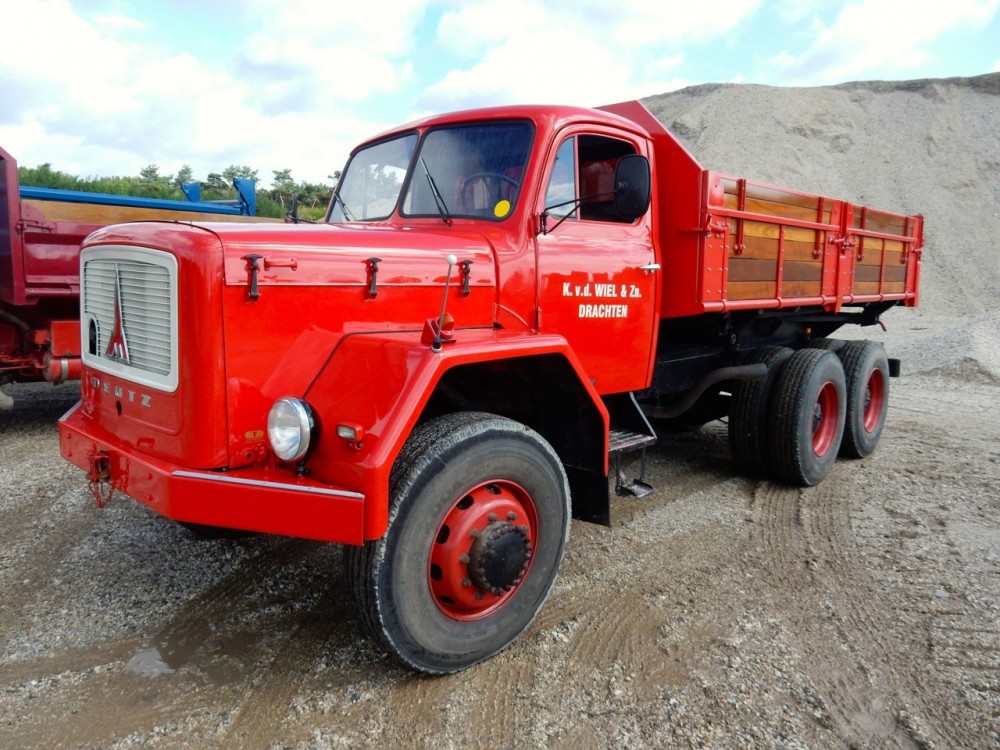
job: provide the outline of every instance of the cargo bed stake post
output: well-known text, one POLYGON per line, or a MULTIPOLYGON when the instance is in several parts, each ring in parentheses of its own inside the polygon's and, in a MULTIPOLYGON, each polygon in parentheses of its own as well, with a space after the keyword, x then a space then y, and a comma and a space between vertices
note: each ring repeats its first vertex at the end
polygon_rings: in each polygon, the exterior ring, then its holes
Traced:
POLYGON ((432 345, 432 350, 436 352, 441 351, 442 345, 442 333, 447 301, 451 273, 454 266, 457 262, 457 257, 453 254, 449 254, 446 259, 448 266, 444 288, 442 304, 437 327, 432 345))

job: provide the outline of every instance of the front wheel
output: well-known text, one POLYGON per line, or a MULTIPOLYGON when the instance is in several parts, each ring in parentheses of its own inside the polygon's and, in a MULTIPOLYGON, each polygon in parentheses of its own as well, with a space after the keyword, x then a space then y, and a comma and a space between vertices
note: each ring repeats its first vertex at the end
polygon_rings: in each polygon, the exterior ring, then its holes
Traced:
POLYGON ((382 538, 347 550, 345 557, 349 590, 365 629, 406 666, 428 673, 448 673, 465 669, 499 652, 519 636, 535 617, 551 589, 568 538, 570 501, 567 478, 559 458, 549 444, 530 428, 508 419, 486 413, 458 413, 432 420, 414 432, 395 463, 390 481, 391 501, 388 529, 382 538))

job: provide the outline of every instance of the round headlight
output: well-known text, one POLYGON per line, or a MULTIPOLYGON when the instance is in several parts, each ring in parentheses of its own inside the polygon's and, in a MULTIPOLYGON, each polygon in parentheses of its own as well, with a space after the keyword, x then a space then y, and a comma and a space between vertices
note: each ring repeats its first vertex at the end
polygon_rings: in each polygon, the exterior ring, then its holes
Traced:
POLYGON ((312 410, 306 402, 296 398, 286 397, 275 402, 269 412, 267 423, 268 438, 273 451, 283 461, 297 461, 305 456, 309 449, 315 424, 312 410))

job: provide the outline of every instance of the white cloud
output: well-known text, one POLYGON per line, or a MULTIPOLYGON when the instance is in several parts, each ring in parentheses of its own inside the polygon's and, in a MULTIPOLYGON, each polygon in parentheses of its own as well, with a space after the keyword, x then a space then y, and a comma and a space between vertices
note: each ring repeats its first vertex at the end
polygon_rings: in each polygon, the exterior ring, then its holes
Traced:
POLYGON ((544 4, 535 0, 510 0, 499 14, 495 2, 476 0, 444 12, 437 30, 437 44, 454 55, 455 66, 428 88, 422 103, 431 110, 529 101, 590 105, 661 93, 688 84, 676 73, 688 45, 722 37, 755 12, 758 0, 721 0, 721 4, 694 3, 681 6, 656 0, 622 0, 612 6, 602 0, 553 0, 544 4))
POLYGON ((797 24, 803 22, 808 18, 818 16, 823 10, 831 5, 830 0, 772 0, 771 6, 785 24, 797 24))
POLYGON ((351 101, 398 89, 412 80, 413 70, 406 56, 413 43, 413 27, 422 5, 414 0, 374 0, 360 13, 333 13, 326 2, 281 13, 261 0, 242 9, 249 21, 264 31, 250 35, 230 60, 207 61, 155 45, 146 33, 147 23, 124 15, 82 14, 67 0, 21 0, 3 13, 8 28, 45 28, 45 55, 38 54, 36 35, 9 34, 0 48, 0 96, 6 102, 0 114, 0 142, 23 166, 51 162, 56 168, 79 175, 136 174, 146 163, 158 163, 163 173, 174 171, 187 162, 201 178, 232 163, 250 164, 267 183, 273 170, 291 167, 294 178, 320 181, 340 167, 357 138, 388 126, 341 114, 351 111, 351 101))
MULTIPOLYGON (((773 50, 767 81, 783 83, 829 83, 882 70, 903 72, 928 62, 929 44, 942 31, 973 27, 992 19, 1000 0, 957 0, 915 11, 892 0, 849 0, 826 28, 818 24, 822 12, 830 16, 831 0, 784 0, 766 7, 758 0, 721 0, 681 4, 650 0, 508 0, 502 6, 488 0, 377 0, 335 7, 326 0, 301 0, 280 6, 276 0, 228 0, 196 15, 204 23, 232 19, 204 51, 190 38, 171 40, 168 25, 138 0, 19 0, 4 11, 3 24, 11 30, 0 49, 0 144, 27 166, 49 161, 57 168, 81 175, 133 174, 152 161, 165 173, 190 163, 199 178, 233 163, 253 166, 267 183, 273 170, 291 168, 294 178, 318 181, 342 166, 350 146, 417 113, 527 101, 592 105, 661 93, 692 83, 684 67, 694 65, 721 80, 761 80, 750 65, 760 49, 773 50), (813 42, 803 55, 786 51, 792 37, 813 42), (712 67, 726 57, 739 60, 731 70, 712 67), (27 29, 44 29, 44 55, 39 52, 39 37, 27 29)), ((179 28, 189 29, 187 14, 207 6, 178 2, 170 4, 179 28)))
POLYGON ((673 45, 704 41, 724 36, 756 12, 760 0, 716 0, 712 2, 689 2, 681 4, 652 0, 623 0, 615 5, 617 18, 611 21, 615 41, 620 45, 633 48, 649 45, 673 45))
POLYGON ((832 25, 819 31, 814 42, 803 55, 780 53, 769 59, 769 64, 785 84, 812 85, 836 83, 881 69, 903 71, 926 63, 931 59, 925 45, 947 32, 959 28, 977 27, 989 22, 1000 6, 1000 0, 952 0, 947 3, 922 4, 919 11, 893 0, 859 0, 845 4, 832 25))

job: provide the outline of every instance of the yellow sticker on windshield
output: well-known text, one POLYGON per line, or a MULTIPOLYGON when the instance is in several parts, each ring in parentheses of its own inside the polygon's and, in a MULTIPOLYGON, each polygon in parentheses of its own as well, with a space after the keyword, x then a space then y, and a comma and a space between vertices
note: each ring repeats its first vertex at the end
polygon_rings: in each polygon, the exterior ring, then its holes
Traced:
POLYGON ((509 212, 511 208, 509 200, 503 199, 496 204, 494 208, 494 213, 496 217, 501 218, 505 217, 509 212))

